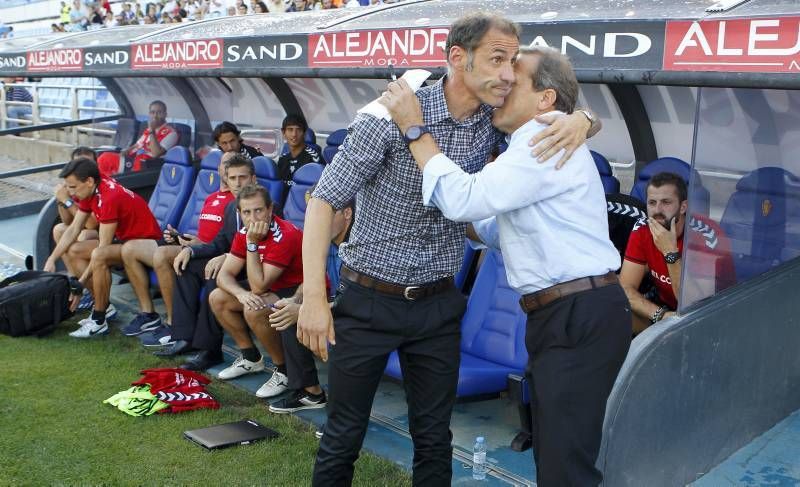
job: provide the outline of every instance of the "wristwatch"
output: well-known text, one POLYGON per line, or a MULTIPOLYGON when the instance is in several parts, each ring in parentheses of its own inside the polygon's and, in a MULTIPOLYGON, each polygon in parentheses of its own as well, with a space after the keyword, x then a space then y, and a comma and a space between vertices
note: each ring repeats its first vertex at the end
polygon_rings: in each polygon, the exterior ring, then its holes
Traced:
POLYGON ((680 260, 681 256, 680 252, 669 252, 664 254, 664 259, 667 264, 674 264, 678 262, 680 260))
POLYGON ((419 139, 422 135, 426 133, 430 133, 430 129, 425 125, 414 125, 409 127, 404 136, 404 141, 408 144, 419 139))
POLYGON ((596 117, 591 111, 582 109, 581 110, 577 110, 581 113, 590 121, 590 127, 594 125, 597 121, 596 117))
POLYGON ((247 251, 252 252, 256 252, 258 249, 258 247, 256 243, 250 243, 248 242, 246 246, 247 251))
POLYGON ((661 320, 666 312, 667 311, 667 307, 665 306, 661 306, 651 315, 650 320, 650 324, 654 324, 661 320))
POLYGON ((59 203, 66 209, 68 209, 73 206, 74 202, 71 198, 69 198, 63 202, 59 203))

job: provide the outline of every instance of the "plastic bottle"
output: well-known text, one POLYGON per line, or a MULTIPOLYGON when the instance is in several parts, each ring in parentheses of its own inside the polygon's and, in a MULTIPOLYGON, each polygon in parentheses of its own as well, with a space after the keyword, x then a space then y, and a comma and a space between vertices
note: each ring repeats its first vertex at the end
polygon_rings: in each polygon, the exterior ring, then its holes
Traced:
POLYGON ((487 451, 484 437, 480 436, 476 438, 476 441, 473 448, 473 480, 485 480, 487 471, 486 460, 486 451, 487 451))

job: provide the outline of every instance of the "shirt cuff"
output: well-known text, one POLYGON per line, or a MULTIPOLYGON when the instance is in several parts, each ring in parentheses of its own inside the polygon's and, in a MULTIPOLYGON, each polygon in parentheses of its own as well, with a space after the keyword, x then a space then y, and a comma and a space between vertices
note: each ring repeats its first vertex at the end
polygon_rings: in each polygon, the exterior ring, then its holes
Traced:
POLYGON ((426 206, 434 206, 431 200, 439 179, 448 174, 461 170, 455 163, 442 153, 438 153, 427 162, 423 169, 423 179, 422 190, 423 204, 426 206))

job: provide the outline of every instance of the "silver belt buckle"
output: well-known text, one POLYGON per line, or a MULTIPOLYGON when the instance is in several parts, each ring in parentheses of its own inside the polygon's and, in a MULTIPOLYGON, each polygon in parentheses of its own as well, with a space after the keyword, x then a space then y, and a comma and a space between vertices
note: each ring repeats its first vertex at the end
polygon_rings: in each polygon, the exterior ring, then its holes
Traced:
POLYGON ((420 289, 421 289, 421 286, 409 286, 404 289, 404 290, 403 294, 404 298, 410 301, 413 301, 417 299, 416 297, 412 297, 409 293, 420 289))

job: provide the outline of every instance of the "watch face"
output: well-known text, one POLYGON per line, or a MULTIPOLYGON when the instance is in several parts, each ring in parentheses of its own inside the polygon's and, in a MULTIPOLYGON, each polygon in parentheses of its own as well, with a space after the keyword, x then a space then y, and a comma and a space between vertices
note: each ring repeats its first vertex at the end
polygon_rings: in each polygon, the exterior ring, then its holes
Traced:
POLYGON ((411 140, 415 140, 419 138, 421 135, 421 127, 419 126, 410 126, 406 134, 406 137, 411 140))

